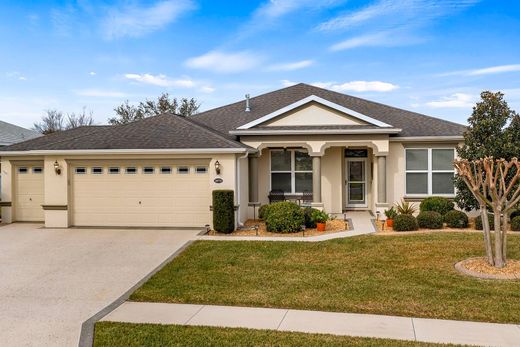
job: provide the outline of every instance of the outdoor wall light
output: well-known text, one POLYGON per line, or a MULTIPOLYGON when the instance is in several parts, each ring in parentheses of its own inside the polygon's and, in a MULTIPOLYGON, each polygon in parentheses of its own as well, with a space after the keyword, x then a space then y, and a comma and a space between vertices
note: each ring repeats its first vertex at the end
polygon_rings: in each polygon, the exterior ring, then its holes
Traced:
POLYGON ((215 170, 217 175, 220 175, 221 171, 221 165, 218 160, 215 163, 215 170))
POLYGON ((58 162, 56 160, 54 164, 54 169, 56 174, 59 175, 61 174, 61 168, 58 162))

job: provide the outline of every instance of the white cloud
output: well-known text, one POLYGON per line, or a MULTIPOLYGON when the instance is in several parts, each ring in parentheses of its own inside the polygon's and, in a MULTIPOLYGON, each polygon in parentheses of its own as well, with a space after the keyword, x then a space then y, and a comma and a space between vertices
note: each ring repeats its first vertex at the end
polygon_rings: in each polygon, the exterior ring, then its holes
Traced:
POLYGON ((427 102, 426 105, 432 108, 470 108, 474 105, 475 101, 475 97, 469 94, 463 93, 455 93, 449 96, 443 97, 439 100, 427 102))
POLYGON ((395 90, 399 88, 399 86, 391 83, 378 81, 353 81, 344 83, 326 82, 316 82, 311 84, 320 88, 324 88, 340 92, 352 91, 357 92, 367 92, 371 91, 378 92, 389 92, 395 90))
POLYGON ((129 96, 127 94, 122 92, 116 91, 97 89, 84 89, 80 90, 76 90, 75 93, 80 96, 95 97, 121 98, 129 96))
POLYGON ((28 78, 20 73, 21 72, 16 71, 6 72, 6 77, 10 79, 16 79, 22 81, 26 81, 27 79, 28 78))
POLYGON ((198 88, 198 90, 204 93, 210 93, 216 90, 213 87, 206 83, 201 81, 196 81, 188 77, 184 77, 176 79, 169 78, 169 77, 163 74, 154 75, 150 74, 142 74, 128 73, 123 76, 128 80, 134 81, 139 83, 169 88, 176 88, 191 89, 198 88))
POLYGON ((340 0, 330 0, 326 1, 306 0, 270 0, 259 7, 256 11, 256 15, 258 16, 270 18, 277 18, 288 14, 296 11, 303 8, 326 8, 331 7, 343 2, 345 1, 340 0))
POLYGON ((455 71, 444 73, 437 75, 443 77, 446 76, 460 75, 465 76, 477 76, 484 75, 497 74, 511 72, 516 72, 520 71, 520 64, 512 64, 508 65, 501 65, 482 68, 476 69, 465 70, 455 71))
POLYGON ((90 72, 89 73, 90 76, 95 76, 96 74, 96 72, 92 71, 90 72))
POLYGON ((288 80, 282 80, 280 81, 283 87, 288 87, 298 84, 298 82, 296 82, 288 80))
POLYGON ((235 73, 249 70, 258 66, 263 59, 257 55, 247 51, 237 52, 233 53, 217 51, 211 51, 200 56, 188 59, 185 63, 189 68, 206 70, 218 73, 235 73))
POLYGON ((303 61, 289 62, 291 63, 274 64, 268 67, 267 68, 268 71, 291 71, 305 68, 310 66, 314 64, 314 60, 301 60, 303 61))
POLYGON ((174 21, 179 17, 195 7, 192 1, 188 0, 166 0, 157 2, 150 6, 139 6, 133 3, 127 5, 122 7, 115 7, 108 10, 108 14, 102 22, 102 30, 106 39, 114 39, 124 37, 139 37, 161 29, 174 21))
POLYGON ((360 36, 353 37, 337 43, 331 46, 330 49, 333 51, 338 51, 367 46, 377 46, 386 44, 391 42, 387 36, 388 36, 386 32, 380 32, 380 33, 360 35, 360 36))
POLYGON ((204 93, 211 93, 215 91, 215 88, 210 86, 203 86, 198 90, 204 93))

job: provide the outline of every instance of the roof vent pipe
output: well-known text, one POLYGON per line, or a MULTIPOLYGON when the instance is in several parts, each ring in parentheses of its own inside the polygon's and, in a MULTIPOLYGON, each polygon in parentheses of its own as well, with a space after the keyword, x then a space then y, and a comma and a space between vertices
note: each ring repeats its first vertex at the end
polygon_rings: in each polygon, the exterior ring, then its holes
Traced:
POLYGON ((246 105, 245 112, 250 112, 250 95, 248 94, 245 95, 246 101, 246 105))

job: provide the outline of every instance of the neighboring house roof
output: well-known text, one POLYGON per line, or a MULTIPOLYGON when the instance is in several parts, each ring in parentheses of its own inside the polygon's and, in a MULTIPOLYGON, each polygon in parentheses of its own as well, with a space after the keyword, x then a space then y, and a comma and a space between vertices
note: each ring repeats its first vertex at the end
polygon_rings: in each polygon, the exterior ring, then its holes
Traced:
POLYGON ((9 145, 30 139, 41 136, 38 132, 31 130, 12 124, 0 120, 0 146, 5 146, 9 145))
POLYGON ((134 149, 248 149, 249 147, 238 142, 227 138, 213 130, 185 118, 170 114, 155 116, 124 125, 102 126, 86 126, 51 134, 3 148, 0 151, 51 151, 74 150, 109 150, 134 149))
POLYGON ((315 96, 386 124, 403 131, 394 136, 401 137, 444 136, 461 136, 466 129, 464 125, 397 108, 336 92, 301 83, 296 85, 250 98, 250 111, 246 112, 245 100, 200 113, 192 117, 195 121, 215 129, 233 139, 235 130, 247 124, 258 120, 281 109, 289 106, 303 99, 315 96), (231 130, 233 134, 229 134, 231 130))

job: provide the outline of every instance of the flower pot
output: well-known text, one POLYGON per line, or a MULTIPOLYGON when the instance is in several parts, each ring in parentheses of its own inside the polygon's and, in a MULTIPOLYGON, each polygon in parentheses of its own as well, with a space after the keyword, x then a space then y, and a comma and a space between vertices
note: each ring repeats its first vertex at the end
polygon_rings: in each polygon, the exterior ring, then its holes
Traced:
POLYGON ((316 223, 317 227, 317 230, 321 232, 324 232, 326 229, 326 223, 316 223))
POLYGON ((389 227, 393 227, 393 219, 387 219, 386 222, 386 226, 389 227))

